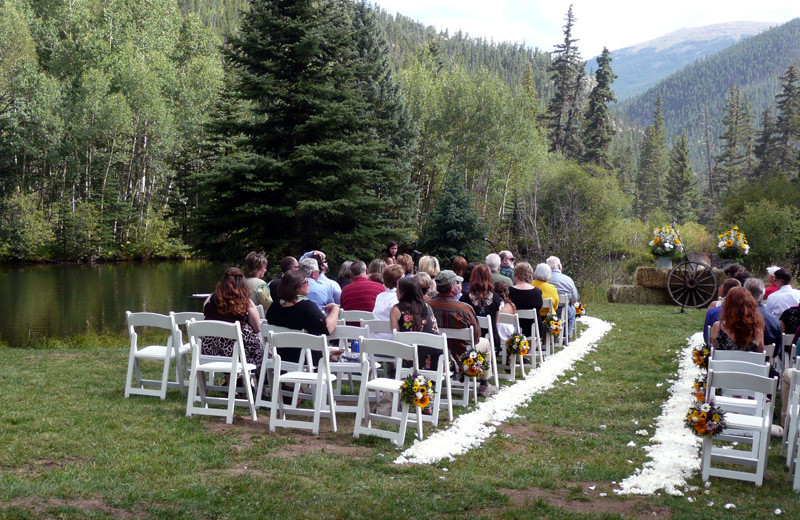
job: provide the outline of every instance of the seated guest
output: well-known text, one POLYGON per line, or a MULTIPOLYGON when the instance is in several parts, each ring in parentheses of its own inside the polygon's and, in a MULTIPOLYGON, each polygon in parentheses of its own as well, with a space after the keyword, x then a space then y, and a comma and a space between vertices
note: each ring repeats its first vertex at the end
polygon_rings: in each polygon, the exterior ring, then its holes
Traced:
POLYGON ((742 286, 751 293, 764 320, 764 345, 772 344, 776 346, 776 352, 779 352, 782 344, 782 332, 781 325, 778 319, 767 311, 762 302, 763 296, 765 289, 763 281, 754 277, 749 277, 742 286))
POLYGON ((404 276, 409 277, 414 276, 414 262, 412 257, 408 254, 400 254, 397 258, 398 265, 402 266, 405 272, 404 276))
POLYGON ((469 293, 469 281, 471 277, 471 274, 474 268, 478 265, 483 265, 476 262, 469 262, 465 268, 463 274, 458 275, 464 278, 464 282, 462 282, 462 292, 469 293))
POLYGON ((719 291, 719 296, 720 306, 715 306, 711 307, 707 310, 703 328, 703 334, 704 340, 707 345, 710 345, 709 328, 717 321, 722 310, 722 303, 725 297, 732 288, 741 287, 741 283, 736 278, 728 278, 723 283, 719 291))
POLYGON ((499 350, 500 340, 497 329, 497 314, 503 305, 502 297, 494 291, 494 285, 492 281, 491 272, 487 265, 480 264, 472 272, 471 276, 469 293, 461 295, 460 301, 466 303, 472 307, 477 316, 487 316, 491 317, 492 323, 492 332, 496 349, 499 350))
POLYGON ((800 291, 792 288, 791 281, 791 274, 787 271, 783 269, 779 269, 774 273, 775 283, 778 288, 770 297, 767 301, 766 308, 770 313, 779 318, 783 312, 791 307, 797 306, 800 302, 800 291))
POLYGON ((420 271, 414 275, 422 290, 424 296, 427 300, 433 297, 436 293, 435 289, 435 285, 432 278, 428 273, 424 271, 420 271))
POLYGON ((742 287, 735 287, 730 290, 726 297, 719 320, 712 327, 711 341, 714 348, 721 350, 740 350, 754 352, 764 352, 764 320, 756 305, 756 301, 748 291, 742 287))
POLYGON ((786 309, 780 316, 779 321, 783 333, 790 334, 800 328, 800 305, 786 309))
POLYGON ((263 279, 267 268, 267 257, 261 253, 252 252, 247 255, 245 262, 245 267, 244 271, 245 281, 251 290, 251 300, 257 305, 262 305, 265 312, 273 302, 267 284, 263 279))
POLYGON ((513 253, 507 250, 503 250, 498 253, 501 262, 499 270, 500 274, 507 277, 507 278, 512 279, 513 275, 514 263, 515 259, 513 253))
POLYGON ((306 295, 309 300, 316 304, 319 310, 323 311, 326 306, 331 303, 336 303, 332 292, 329 285, 319 282, 320 271, 316 259, 309 257, 299 261, 300 269, 306 277, 309 283, 309 293, 306 295))
POLYGON ((385 250, 384 260, 387 266, 397 264, 398 244, 394 241, 389 241, 385 250))
POLYGON ((765 289, 765 293, 764 300, 767 300, 769 296, 773 293, 779 289, 775 283, 774 273, 781 268, 774 265, 766 268, 767 274, 767 286, 765 289))
POLYGON ((385 288, 383 284, 369 280, 366 273, 367 267, 365 263, 361 260, 354 262, 351 266, 351 275, 353 282, 348 285, 342 290, 341 301, 342 310, 359 310, 371 312, 375 305, 376 296, 384 292, 385 288))
POLYGON ((381 259, 373 259, 370 263, 367 270, 368 274, 377 273, 382 274, 385 269, 387 265, 385 261, 381 259))
POLYGON ((455 272, 457 276, 464 278, 464 270, 466 269, 467 263, 466 259, 461 256, 456 256, 453 260, 451 269, 455 272))
MULTIPOLYGON (((542 299, 550 298, 552 300, 553 312, 557 309, 559 305, 558 292, 555 286, 549 283, 552 273, 550 266, 545 263, 539 263, 534 270, 532 286, 539 288, 542 292, 542 299)), ((542 308, 539 313, 543 317, 547 315, 550 309, 542 308)))
POLYGON ((276 302, 279 298, 277 294, 277 290, 282 277, 286 272, 299 269, 299 263, 293 256, 285 256, 280 263, 281 273, 269 282, 269 287, 271 300, 276 302))
MULTIPOLYGON (((503 305, 500 309, 499 313, 510 314, 516 314, 517 310, 515 305, 509 298, 509 287, 505 282, 499 281, 494 284, 494 291, 503 299, 503 305)), ((502 324, 498 323, 497 328, 501 343, 501 349, 502 346, 509 336, 515 332, 514 325, 504 323, 502 324)))
POLYGON ((425 272, 433 279, 437 276, 440 271, 440 267, 439 262, 437 258, 433 256, 425 255, 420 258, 419 263, 419 267, 418 272, 425 272))
POLYGON ((375 272, 377 273, 369 273, 368 276, 368 280, 372 282, 378 283, 382 285, 384 281, 383 274, 379 273, 375 272))
MULTIPOLYGON (((260 317, 254 303, 250 297, 251 291, 245 280, 244 275, 239 268, 228 268, 218 283, 213 294, 204 302, 203 311, 205 319, 223 321, 232 323, 239 322, 240 324, 246 361, 256 365, 256 374, 260 373, 260 369, 263 357, 263 348, 260 336, 260 317)), ((202 354, 213 356, 232 356, 235 340, 213 336, 202 337, 201 348, 202 354)))
MULTIPOLYGON (((436 285, 437 295, 428 301, 440 328, 447 328, 460 329, 473 326, 473 337, 476 350, 481 353, 488 359, 491 347, 488 339, 480 337, 480 327, 474 311, 472 307, 453 298, 453 287, 463 281, 452 270, 443 270, 436 276, 436 285)), ((478 394, 482 396, 489 396, 497 393, 497 388, 488 384, 491 373, 491 367, 479 376, 479 383, 478 394)), ((468 344, 462 340, 448 339, 448 349, 456 360, 460 360, 460 356, 466 351, 468 344)))
MULTIPOLYGON (((403 278, 397 281, 397 293, 398 302, 390 309, 390 321, 392 329, 402 332, 423 332, 433 334, 439 334, 437 322, 430 307, 425 301, 423 294, 418 282, 413 278, 403 278)), ((435 370, 438 366, 438 350, 423 346, 418 348, 418 354, 419 368, 427 370, 435 370)))
POLYGON ((315 250, 311 252, 310 257, 316 259, 319 269, 319 275, 316 280, 320 283, 329 287, 335 303, 340 304, 341 286, 334 280, 328 278, 327 274, 329 271, 329 266, 326 254, 321 251, 315 250))
POLYGON ((572 305, 580 300, 578 291, 572 278, 562 273, 562 265, 559 258, 555 256, 551 256, 545 261, 551 267, 551 276, 550 283, 556 287, 558 293, 569 295, 569 300, 565 302, 561 302, 558 310, 560 315, 561 309, 564 305, 568 305, 568 333, 572 335, 575 326, 576 308, 572 305))
MULTIPOLYGON (((387 267, 384 273, 384 281, 385 291, 377 295, 374 306, 372 310, 375 319, 389 321, 390 317, 390 312, 393 306, 398 303, 397 290, 397 284, 399 280, 405 277, 405 272, 402 266, 398 264, 387 267)), ((392 335, 387 333, 374 333, 373 337, 385 339, 392 339, 392 335)))
MULTIPOLYGON (((339 306, 332 302, 327 304, 324 308, 324 314, 313 302, 308 299, 309 291, 309 280, 301 269, 300 271, 288 271, 282 278, 278 289, 279 301, 270 306, 266 319, 269 324, 297 330, 304 330, 310 334, 320 335, 332 333, 336 328, 339 312, 339 306)), ((284 348, 277 351, 285 362, 298 362, 302 348, 284 348)), ((318 361, 321 356, 319 352, 314 352, 314 363, 318 361)))
POLYGON ((347 285, 352 282, 352 277, 350 273, 350 269, 353 263, 354 262, 350 260, 345 260, 341 265, 338 272, 337 278, 337 282, 342 289, 347 285))
POLYGON ((499 271, 501 263, 501 259, 499 255, 495 253, 491 253, 485 257, 485 263, 490 269, 492 273, 493 283, 499 281, 503 281, 510 285, 513 283, 511 279, 501 274, 499 271))
MULTIPOLYGON (((514 304, 518 310, 527 310, 534 309, 539 315, 543 304, 542 297, 542 291, 538 288, 532 285, 533 277, 533 268, 528 262, 521 262, 516 265, 514 272, 514 278, 515 284, 509 288, 509 298, 514 304)), ((528 336, 532 336, 532 326, 535 320, 527 319, 520 319, 520 325, 523 335, 528 336)), ((540 326, 541 320, 537 320, 537 326, 540 326)))

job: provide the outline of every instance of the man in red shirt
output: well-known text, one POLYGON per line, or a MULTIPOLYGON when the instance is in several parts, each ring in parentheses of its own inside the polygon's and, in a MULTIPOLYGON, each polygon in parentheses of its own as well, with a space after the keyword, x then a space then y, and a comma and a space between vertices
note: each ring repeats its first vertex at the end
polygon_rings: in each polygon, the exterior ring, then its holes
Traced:
POLYGON ((366 274, 367 267, 363 261, 356 261, 351 266, 350 271, 353 278, 353 281, 344 287, 341 294, 341 305, 343 310, 359 310, 372 312, 375 306, 375 302, 378 295, 385 291, 384 285, 378 282, 369 281, 366 274))
POLYGON ((775 280, 774 273, 780 269, 778 266, 773 265, 766 269, 768 275, 767 278, 767 284, 769 284, 765 289, 764 300, 766 300, 770 295, 778 290, 775 280))

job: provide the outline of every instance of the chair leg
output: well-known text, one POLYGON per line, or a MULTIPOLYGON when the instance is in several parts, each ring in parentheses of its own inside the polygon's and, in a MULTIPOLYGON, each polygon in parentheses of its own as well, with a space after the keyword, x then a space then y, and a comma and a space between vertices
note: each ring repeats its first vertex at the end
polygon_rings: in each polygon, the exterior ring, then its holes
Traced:
MULTIPOLYGON (((401 448, 404 444, 407 427, 407 422, 409 410, 409 405, 403 402, 401 412, 399 429, 396 436, 393 440, 395 445, 401 448)), ((418 421, 418 428, 421 427, 421 421, 418 421)), ((420 408, 415 406, 418 410, 420 408)))
POLYGON ((232 372, 228 380, 228 401, 226 419, 226 424, 232 424, 233 420, 234 411, 236 394, 237 374, 233 373, 232 372))
POLYGON ((127 376, 125 388, 125 392, 124 397, 129 398, 132 385, 131 381, 133 376, 134 368, 134 364, 137 362, 135 357, 129 359, 127 371, 127 376))
POLYGON ((197 382, 198 376, 196 371, 190 371, 189 387, 187 393, 187 399, 186 414, 188 418, 190 415, 191 417, 194 405, 194 400, 196 395, 197 389, 197 382))
POLYGON ((702 441, 702 457, 701 461, 702 473, 702 480, 705 482, 709 480, 710 466, 711 458, 711 454, 713 443, 711 439, 705 436, 702 441))
POLYGON ((337 427, 336 412, 335 407, 336 407, 333 390, 331 379, 327 377, 326 384, 327 392, 328 408, 330 412, 333 433, 337 432, 337 427))
POLYGON ((166 399, 167 389, 169 380, 171 355, 167 354, 164 360, 164 364, 162 372, 162 376, 160 392, 160 397, 163 401, 166 399))

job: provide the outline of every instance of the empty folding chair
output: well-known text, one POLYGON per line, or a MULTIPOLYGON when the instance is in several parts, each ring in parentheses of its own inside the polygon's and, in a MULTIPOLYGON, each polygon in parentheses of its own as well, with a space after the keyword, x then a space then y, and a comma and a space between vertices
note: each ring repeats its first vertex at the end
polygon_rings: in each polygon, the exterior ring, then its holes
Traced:
MULTIPOLYGON (((431 405, 431 416, 424 415, 422 420, 431 422, 434 426, 438 426, 439 413, 442 406, 446 407, 448 414, 448 419, 452 422, 454 417, 453 412, 452 383, 449 351, 447 345, 447 334, 438 335, 422 332, 406 332, 394 331, 393 340, 414 346, 419 360, 419 346, 435 349, 438 354, 433 355, 431 360, 435 365, 435 369, 430 370, 420 367, 419 372, 433 382, 435 393, 431 405)), ((393 410, 396 409, 396 400, 393 404, 393 410)))
POLYGON ((337 400, 337 412, 355 413, 358 396, 343 394, 341 390, 342 382, 346 377, 350 385, 350 391, 354 392, 353 380, 360 378, 361 370, 360 361, 348 361, 343 358, 353 355, 352 348, 353 341, 358 341, 360 337, 370 337, 369 326, 359 326, 337 325, 336 329, 328 337, 329 342, 343 351, 338 361, 330 363, 331 373, 336 376, 336 385, 334 389, 334 394, 337 400))
POLYGON ((492 367, 494 378, 494 382, 495 386, 499 387, 499 380, 497 355, 492 325, 492 320, 491 316, 477 316, 479 325, 482 330, 488 330, 485 336, 490 344, 490 366, 492 367))
POLYGON ((212 320, 191 321, 186 324, 192 351, 192 359, 186 416, 205 415, 225 417, 228 424, 233 422, 234 406, 248 406, 253 421, 257 420, 256 410, 252 388, 253 373, 256 366, 246 362, 244 346, 239 322, 227 322, 212 320), (203 355, 201 351, 202 338, 212 336, 235 340, 231 356, 213 356, 203 355), (217 374, 222 373, 228 376, 226 397, 208 396, 208 385, 206 379, 209 373, 217 374), (245 398, 237 398, 236 386, 239 379, 243 382, 245 398), (208 405, 223 406, 226 408, 212 408, 208 405))
MULTIPOLYGON (((420 373, 415 346, 397 341, 369 338, 363 338, 360 343, 362 371, 362 380, 353 434, 356 439, 361 435, 371 435, 389 439, 398 447, 404 446, 410 405, 402 402, 399 417, 393 414, 382 414, 370 411, 370 391, 375 393, 375 399, 382 393, 392 393, 395 400, 399 399, 404 378, 408 374, 420 373), (370 366, 369 355, 392 358, 394 369, 392 377, 374 377, 370 366), (398 432, 379 428, 373 423, 384 423, 398 426, 398 432), (410 361, 413 366, 409 369, 403 369, 403 361, 410 361)), ((418 438, 422 439, 422 416, 420 408, 415 406, 417 433, 418 438)))
POLYGON ((320 418, 324 416, 330 418, 333 431, 337 431, 335 403, 332 384, 335 378, 330 371, 329 361, 330 349, 325 335, 318 336, 299 332, 289 332, 279 333, 271 332, 269 342, 272 353, 274 374, 273 379, 270 430, 274 431, 278 426, 283 427, 310 429, 315 434, 319 434, 320 418), (299 348, 307 350, 312 357, 314 352, 318 353, 319 359, 316 365, 311 364, 306 371, 291 371, 282 373, 282 360, 277 348, 299 348), (313 409, 298 408, 296 403, 284 404, 281 389, 282 384, 307 385, 313 388, 313 409), (312 421, 293 419, 288 419, 286 415, 297 416, 312 416, 312 421))
POLYGON ((174 316, 147 312, 132 313, 128 310, 126 317, 130 339, 129 356, 125 392, 126 398, 133 394, 155 396, 165 399, 168 388, 179 388, 183 395, 186 386, 185 373, 186 357, 190 351, 190 347, 183 344, 180 332, 175 323, 174 316), (163 344, 156 344, 140 347, 139 342, 139 335, 143 328, 159 329, 164 333, 163 344), (163 364, 161 378, 157 380, 143 377, 141 364, 142 360, 157 361, 163 364), (176 376, 174 380, 170 380, 170 368, 172 361, 175 361, 176 376), (136 383, 132 382, 135 373, 136 383))
MULTIPOLYGON (((520 367, 522 378, 527 378, 524 362, 524 358, 521 354, 512 355, 508 354, 505 344, 502 344, 500 352, 500 358, 498 365, 505 370, 509 371, 508 375, 504 373, 498 376, 512 381, 516 380, 517 367, 520 367)), ((498 312, 498 325, 512 325, 515 334, 521 332, 518 314, 510 314, 498 312)))
POLYGON ((773 402, 766 395, 774 395, 777 387, 777 378, 771 378, 737 372, 720 372, 708 370, 706 401, 714 397, 717 388, 735 391, 752 391, 757 402, 751 414, 726 412, 725 417, 727 428, 717 437, 704 437, 702 447, 702 480, 706 481, 713 476, 743 480, 753 482, 758 486, 762 485, 766 467, 772 422, 773 402), (743 450, 731 442, 739 443, 746 439, 750 439, 750 450, 743 450), (755 467, 755 472, 730 469, 729 465, 755 467), (711 466, 714 462, 727 465, 723 467, 711 466), (729 428, 734 434, 725 433, 729 428), (749 436, 739 435, 745 431, 749 436))
MULTIPOLYGON (((754 397, 753 393, 745 390, 738 390, 720 389, 720 394, 713 396, 716 402, 723 410, 739 413, 746 413, 751 414, 754 412, 757 402, 754 397)), ((709 359, 708 368, 720 372, 738 372, 757 375, 767 377, 769 373, 769 366, 765 363, 752 363, 744 361, 732 360, 709 359)))
MULTIPOLYGON (((540 320, 539 312, 534 309, 517 309, 517 315, 520 320, 525 319, 530 319, 534 320, 531 329, 531 335, 527 337, 530 347, 527 357, 531 365, 531 369, 536 368, 536 355, 538 352, 539 364, 544 363, 544 355, 549 355, 553 352, 548 352, 548 346, 541 336, 538 324, 540 320)), ((551 300, 547 299, 548 303, 551 300)))

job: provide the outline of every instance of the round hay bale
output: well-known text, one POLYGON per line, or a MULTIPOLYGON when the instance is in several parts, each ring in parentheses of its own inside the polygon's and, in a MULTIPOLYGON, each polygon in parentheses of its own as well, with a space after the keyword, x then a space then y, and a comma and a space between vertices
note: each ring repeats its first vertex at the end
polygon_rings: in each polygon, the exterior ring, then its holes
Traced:
POLYGON ((665 289, 667 284, 667 278, 671 269, 667 268, 645 267, 638 267, 634 274, 634 284, 638 286, 652 288, 665 289))
POLYGON ((607 298, 609 302, 616 303, 651 304, 668 304, 672 303, 669 298, 667 293, 664 289, 660 289, 630 285, 611 285, 607 292, 607 298))

